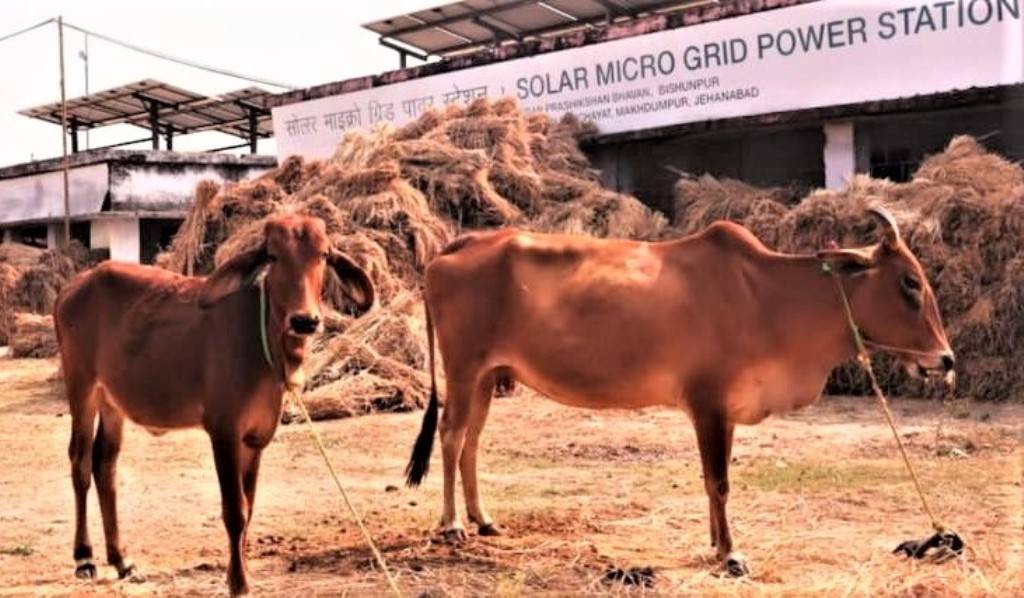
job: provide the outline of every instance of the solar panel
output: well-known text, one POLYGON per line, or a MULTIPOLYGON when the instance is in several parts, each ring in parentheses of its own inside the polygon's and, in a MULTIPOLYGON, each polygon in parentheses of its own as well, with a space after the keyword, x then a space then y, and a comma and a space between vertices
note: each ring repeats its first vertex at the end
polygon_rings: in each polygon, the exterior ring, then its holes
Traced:
MULTIPOLYGON (((152 128, 154 113, 158 131, 163 133, 185 134, 213 130, 244 138, 249 138, 250 118, 255 118, 257 137, 269 137, 273 133, 267 99, 273 94, 257 87, 250 87, 213 97, 206 96, 150 79, 67 100, 67 118, 71 128, 87 128, 126 123, 148 129, 152 128)), ((20 111, 20 114, 57 124, 61 124, 61 104, 57 102, 20 111)))
POLYGON ((633 18, 647 14, 677 10, 697 5, 713 3, 718 0, 466 0, 363 24, 363 27, 378 34, 383 38, 394 40, 427 54, 446 56, 470 51, 511 38, 515 39, 555 35, 583 27, 592 27, 595 23, 633 18))
MULTIPOLYGON (((184 106, 204 100, 206 96, 182 89, 156 80, 148 79, 68 100, 67 105, 67 119, 81 127, 94 127, 129 122, 140 115, 148 115, 150 107, 154 105, 161 111, 177 110, 184 106)), ((20 111, 20 114, 57 124, 61 124, 61 102, 56 102, 20 111)))

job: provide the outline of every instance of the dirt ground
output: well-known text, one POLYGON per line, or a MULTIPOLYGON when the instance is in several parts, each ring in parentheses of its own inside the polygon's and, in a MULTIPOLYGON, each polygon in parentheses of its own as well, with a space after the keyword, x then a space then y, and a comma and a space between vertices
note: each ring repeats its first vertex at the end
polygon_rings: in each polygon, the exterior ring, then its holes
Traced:
MULTIPOLYGON (((663 410, 636 412, 591 412, 565 408, 521 390, 514 397, 496 400, 482 440, 481 483, 490 512, 507 531, 502 538, 472 538, 460 548, 439 543, 435 529, 440 513, 440 455, 435 451, 433 472, 420 490, 402 488, 402 472, 422 414, 378 415, 319 424, 335 462, 407 595, 563 595, 645 593, 664 595, 1022 595, 1024 536, 1021 436, 1024 406, 900 401, 895 411, 939 516, 963 535, 969 548, 965 558, 940 565, 906 561, 888 553, 898 543, 930 532, 879 411, 870 400, 826 398, 819 406, 737 431, 729 508, 735 542, 751 561, 752 575, 743 581, 724 577, 716 570, 708 540, 707 508, 692 428, 682 413, 663 410), (652 567, 651 588, 604 581, 609 568, 652 567)), ((198 430, 155 437, 138 427, 128 427, 119 470, 122 537, 146 582, 118 582, 111 567, 102 566, 97 582, 75 581, 71 556, 73 505, 66 453, 70 419, 53 383, 54 360, 1 360, 0 368, 0 595, 225 595, 226 538, 221 525, 218 490, 207 438, 198 430)), ((302 426, 282 426, 264 458, 249 549, 252 589, 259 595, 385 595, 386 587, 302 426)), ((90 498, 90 526, 94 548, 102 556, 102 531, 94 489, 90 498)))

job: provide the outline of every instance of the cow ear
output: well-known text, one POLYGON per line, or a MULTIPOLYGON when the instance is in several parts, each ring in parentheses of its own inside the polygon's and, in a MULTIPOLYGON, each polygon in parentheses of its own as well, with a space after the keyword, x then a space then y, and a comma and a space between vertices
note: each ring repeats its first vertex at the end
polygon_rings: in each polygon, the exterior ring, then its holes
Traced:
POLYGON ((267 262, 267 253, 265 245, 261 246, 238 255, 225 262, 207 277, 199 293, 198 303, 201 308, 208 308, 230 295, 238 291, 255 277, 257 270, 267 262))
POLYGON ((901 234, 897 223, 894 216, 885 208, 881 206, 875 206, 869 209, 869 214, 879 223, 882 233, 882 243, 885 248, 889 250, 895 250, 901 242, 901 234))
POLYGON ((373 305, 375 298, 375 291, 372 281, 363 269, 356 265, 354 261, 343 253, 335 250, 330 252, 328 262, 338 276, 343 294, 354 304, 359 316, 369 310, 373 305))
POLYGON ((870 249, 830 249, 819 250, 817 254, 818 259, 827 264, 836 272, 840 274, 854 274, 862 272, 873 266, 874 262, 874 258, 870 249))

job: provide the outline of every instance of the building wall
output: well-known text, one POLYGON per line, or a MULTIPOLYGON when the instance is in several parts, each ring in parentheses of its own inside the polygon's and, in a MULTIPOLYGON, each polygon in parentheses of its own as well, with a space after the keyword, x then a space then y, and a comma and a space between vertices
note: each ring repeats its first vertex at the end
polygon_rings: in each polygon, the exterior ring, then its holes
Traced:
MULTIPOLYGON (((64 215, 63 173, 59 171, 50 171, 9 178, 0 179, 0 224, 60 218, 64 215)), ((72 217, 98 212, 107 193, 108 164, 93 164, 69 169, 69 195, 70 213, 72 217)))
POLYGON ((152 163, 138 164, 119 162, 110 165, 110 209, 116 211, 146 210, 150 211, 186 209, 191 204, 196 186, 200 181, 209 180, 221 184, 250 178, 268 170, 266 166, 181 163, 152 163))
MULTIPOLYGON (((254 177, 276 166, 276 159, 269 156, 237 156, 225 154, 127 150, 98 150, 70 155, 70 198, 73 236, 94 249, 109 249, 111 259, 134 262, 150 259, 161 243, 169 237, 168 233, 190 207, 197 182, 208 179, 221 184, 254 177), (144 218, 152 228, 144 231, 140 221, 144 218)), ((0 168, 0 223, 6 239, 15 240, 25 235, 54 248, 63 243, 63 177, 60 159, 50 159, 0 168)))

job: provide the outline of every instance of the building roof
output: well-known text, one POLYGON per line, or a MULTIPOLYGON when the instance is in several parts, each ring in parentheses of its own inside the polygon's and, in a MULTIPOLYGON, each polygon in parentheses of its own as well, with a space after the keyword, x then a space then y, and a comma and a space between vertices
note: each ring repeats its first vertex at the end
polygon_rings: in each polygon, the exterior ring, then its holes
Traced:
POLYGON ((573 30, 665 12, 670 12, 707 4, 716 4, 717 0, 465 0, 363 24, 363 27, 380 35, 382 40, 395 41, 425 54, 445 57, 472 51, 509 40, 522 41, 527 38, 559 35, 573 30))
MULTIPOLYGON (((214 130, 240 137, 249 137, 249 114, 255 115, 258 136, 265 138, 273 134, 267 102, 270 93, 254 86, 215 97, 210 97, 152 79, 147 79, 111 89, 67 100, 67 119, 71 129, 96 127, 127 123, 152 130, 154 122, 161 133, 169 131, 180 134, 214 130)), ((57 124, 62 122, 62 106, 60 101, 20 111, 22 115, 57 124)))
MULTIPOLYGON (((74 168, 102 163, 198 165, 257 167, 273 168, 277 166, 277 157, 268 155, 236 154, 201 152, 188 152, 161 150, 118 149, 93 149, 69 155, 67 159, 69 168, 74 168)), ((60 171, 63 167, 63 159, 58 157, 0 167, 0 180, 50 172, 60 171)))

